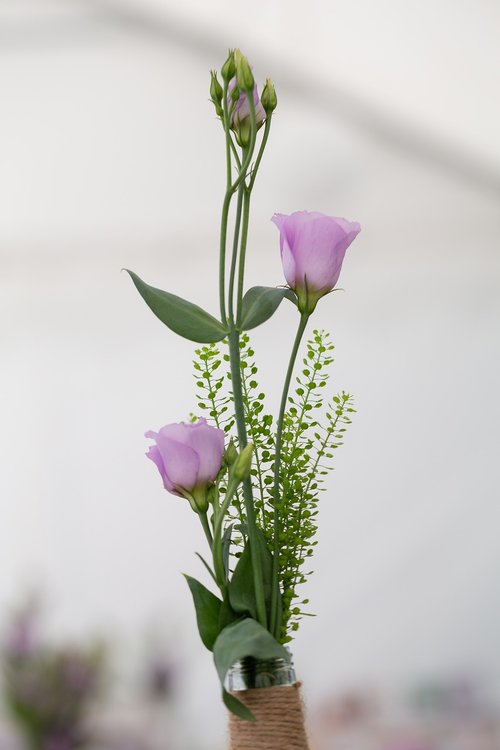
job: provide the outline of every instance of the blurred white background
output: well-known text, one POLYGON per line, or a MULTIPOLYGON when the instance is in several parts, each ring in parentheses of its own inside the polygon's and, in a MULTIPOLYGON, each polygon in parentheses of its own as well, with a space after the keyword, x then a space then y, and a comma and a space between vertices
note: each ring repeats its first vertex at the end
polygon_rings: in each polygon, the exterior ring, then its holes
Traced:
MULTIPOLYGON (((320 0, 269 0, 255 3, 203 0, 1 0, 0 5, 0 505, 0 608, 4 613, 24 590, 40 585, 50 596, 55 631, 76 634, 103 628, 132 640, 150 619, 165 621, 185 662, 184 691, 202 719, 189 730, 200 748, 218 747, 226 729, 211 658, 198 641, 190 597, 180 572, 201 573, 192 551, 203 548, 203 537, 186 505, 165 493, 152 466, 144 458, 144 431, 186 418, 195 405, 190 364, 193 347, 164 329, 142 302, 121 267, 130 267, 148 281, 217 311, 217 237, 224 176, 222 132, 208 100, 209 68, 220 68, 229 46, 240 46, 253 63, 257 78, 273 77, 280 101, 255 195, 250 241, 248 283, 282 283, 277 231, 268 220, 275 211, 318 210, 359 221, 364 229, 347 254, 340 292, 320 304, 314 325, 330 329, 336 344, 335 383, 354 392, 358 411, 322 500, 320 541, 308 597, 318 618, 304 620, 293 650, 311 707, 327 689, 365 682, 393 687, 427 675, 466 675, 481 678, 494 695, 500 693, 499 491, 500 155, 500 4, 492 0, 423 0, 419 3, 320 0)), ((286 306, 253 337, 265 386, 275 407, 295 321, 293 308, 286 306)))

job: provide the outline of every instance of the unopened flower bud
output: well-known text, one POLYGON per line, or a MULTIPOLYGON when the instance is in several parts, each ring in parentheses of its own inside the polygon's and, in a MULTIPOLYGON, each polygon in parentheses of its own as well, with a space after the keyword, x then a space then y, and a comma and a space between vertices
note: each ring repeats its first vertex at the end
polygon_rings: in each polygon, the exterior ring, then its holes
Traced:
POLYGON ((261 102, 266 114, 270 114, 276 109, 277 103, 277 97, 275 89, 273 84, 270 79, 266 79, 265 85, 261 95, 261 102))
POLYGON ((234 57, 236 66, 236 76, 238 87, 243 91, 252 93, 255 84, 254 77, 247 59, 242 55, 241 51, 237 49, 234 53, 234 57))
POLYGON ((249 477, 252 463, 252 456, 254 448, 253 443, 248 443, 239 454, 233 466, 232 475, 238 481, 243 481, 249 477))
POLYGON ((210 93, 211 99, 214 105, 216 112, 219 117, 223 117, 222 102, 223 94, 223 90, 217 78, 217 75, 215 71, 211 71, 211 76, 210 93))
POLYGON ((235 76, 236 70, 235 62, 234 57, 234 50, 229 50, 229 54, 227 59, 221 69, 221 75, 223 80, 227 82, 235 76))
POLYGON ((232 439, 231 439, 224 453, 224 461, 226 465, 231 466, 236 460, 238 456, 237 450, 232 439))

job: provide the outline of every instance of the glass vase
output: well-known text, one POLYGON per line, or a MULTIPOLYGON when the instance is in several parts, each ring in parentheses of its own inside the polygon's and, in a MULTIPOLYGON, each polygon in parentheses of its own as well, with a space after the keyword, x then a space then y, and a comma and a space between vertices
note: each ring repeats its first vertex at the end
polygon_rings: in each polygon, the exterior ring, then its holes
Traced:
POLYGON ((226 689, 248 708, 256 718, 254 722, 242 720, 231 713, 229 717, 230 750, 309 750, 304 723, 304 709, 300 689, 300 683, 297 682, 292 659, 288 662, 283 659, 261 660, 248 657, 232 666, 226 681, 226 689))

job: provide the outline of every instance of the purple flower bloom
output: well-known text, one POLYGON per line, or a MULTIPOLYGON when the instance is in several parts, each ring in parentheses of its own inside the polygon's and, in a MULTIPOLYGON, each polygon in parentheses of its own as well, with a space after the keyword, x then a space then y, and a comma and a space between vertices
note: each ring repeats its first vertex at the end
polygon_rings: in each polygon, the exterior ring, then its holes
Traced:
POLYGON ((277 226, 280 232, 280 246, 282 263, 285 277, 290 287, 296 292, 301 312, 312 313, 319 298, 331 291, 337 284, 346 250, 362 228, 357 222, 350 222, 342 218, 328 216, 318 212, 297 211, 289 215, 275 214, 272 218, 273 223, 277 226))
MULTIPOLYGON (((245 92, 240 92, 239 97, 231 112, 231 94, 236 86, 236 77, 229 82, 228 91, 228 108, 230 112, 230 127, 235 133, 239 144, 242 146, 248 145, 250 137, 250 108, 247 96, 245 92)), ((266 118, 266 113, 262 105, 258 92, 257 85, 255 85, 253 91, 253 98, 256 114, 256 125, 259 130, 266 118)))
POLYGON ((145 436, 154 440, 156 444, 150 447, 146 455, 158 467, 165 489, 176 495, 186 497, 196 512, 205 512, 208 506, 206 495, 207 488, 214 482, 221 468, 224 450, 224 431, 208 425, 205 419, 201 418, 197 423, 186 423, 172 424, 162 427, 159 432, 148 431, 145 436))

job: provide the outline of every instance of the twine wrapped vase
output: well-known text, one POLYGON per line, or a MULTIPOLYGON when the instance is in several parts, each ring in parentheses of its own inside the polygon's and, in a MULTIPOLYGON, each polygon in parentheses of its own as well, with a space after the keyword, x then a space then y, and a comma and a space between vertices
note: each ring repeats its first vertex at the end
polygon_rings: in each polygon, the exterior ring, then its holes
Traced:
POLYGON ((281 659, 267 660, 259 660, 248 658, 233 666, 228 676, 227 689, 254 714, 256 722, 244 721, 233 714, 229 715, 230 750, 309 750, 304 721, 304 710, 299 683, 297 682, 292 662, 288 663, 281 659))

